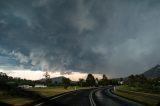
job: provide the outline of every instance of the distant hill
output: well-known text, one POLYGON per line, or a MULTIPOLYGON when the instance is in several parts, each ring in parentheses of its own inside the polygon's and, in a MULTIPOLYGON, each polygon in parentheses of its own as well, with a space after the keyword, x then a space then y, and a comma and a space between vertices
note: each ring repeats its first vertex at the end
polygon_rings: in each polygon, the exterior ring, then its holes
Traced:
POLYGON ((160 77, 160 65, 156 65, 156 66, 143 73, 144 75, 144 76, 152 78, 159 77, 160 77))
MULTIPOLYGON (((63 76, 59 76, 59 77, 50 78, 53 84, 54 83, 62 83, 62 79, 66 77, 63 76)), ((45 79, 44 78, 39 81, 45 82, 45 79)))
POLYGON ((52 78, 51 77, 52 83, 58 82, 56 83, 62 83, 62 79, 66 77, 63 76, 61 76, 52 78))

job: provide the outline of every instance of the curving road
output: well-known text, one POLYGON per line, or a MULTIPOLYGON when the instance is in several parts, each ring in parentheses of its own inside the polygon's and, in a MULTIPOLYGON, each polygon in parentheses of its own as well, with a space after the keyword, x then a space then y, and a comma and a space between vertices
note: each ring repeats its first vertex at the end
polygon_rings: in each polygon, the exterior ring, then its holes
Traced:
POLYGON ((99 88, 94 88, 90 89, 80 90, 75 91, 66 93, 51 97, 41 101, 37 102, 34 104, 29 104, 29 106, 143 106, 143 105, 126 99, 118 96, 111 93, 111 87, 103 87, 99 88))
POLYGON ((98 90, 94 91, 93 95, 94 101, 96 105, 91 105, 94 106, 143 106, 143 105, 129 100, 118 96, 113 94, 112 92, 111 94, 111 89, 108 87, 106 88, 96 89, 98 90))
POLYGON ((94 89, 92 88, 93 89, 89 89, 79 90, 75 91, 66 93, 56 96, 51 97, 46 99, 47 100, 42 100, 37 103, 26 105, 29 106, 90 106, 89 96, 90 92, 94 89))

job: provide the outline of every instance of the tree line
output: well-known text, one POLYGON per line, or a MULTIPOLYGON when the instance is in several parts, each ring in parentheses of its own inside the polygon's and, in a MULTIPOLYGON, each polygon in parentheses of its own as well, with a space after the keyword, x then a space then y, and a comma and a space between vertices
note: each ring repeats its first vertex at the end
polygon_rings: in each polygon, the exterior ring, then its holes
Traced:
POLYGON ((29 85, 34 86, 36 84, 43 84, 45 83, 37 80, 36 81, 24 79, 12 77, 11 76, 7 76, 7 74, 6 73, 0 72, 0 84, 5 83, 17 86, 20 85, 29 85))
MULTIPOLYGON (((101 86, 114 85, 118 85, 118 81, 113 79, 108 79, 106 75, 104 74, 103 73, 102 79, 95 78, 90 72, 87 76, 87 78, 85 79, 80 78, 78 82, 73 85, 77 85, 81 87, 93 87, 98 86, 96 87, 101 86)), ((63 84, 65 89, 69 88, 67 87, 71 85, 72 85, 71 82, 72 81, 68 78, 63 78, 62 81, 63 84)))
POLYGON ((101 86, 114 85, 118 84, 118 81, 116 80, 106 78, 108 77, 104 74, 103 73, 102 79, 95 78, 91 73, 88 74, 86 79, 84 79, 80 78, 79 81, 73 83, 69 78, 62 78, 62 82, 60 83, 56 83, 56 84, 52 82, 50 78, 47 77, 45 80, 46 81, 36 80, 37 81, 23 79, 19 78, 14 78, 10 76, 7 76, 7 74, 2 72, 0 72, 0 83, 5 83, 16 86, 21 85, 26 85, 35 86, 37 84, 43 84, 49 86, 61 86, 63 85, 66 90, 68 87, 69 86, 75 86, 86 87, 101 86))
POLYGON ((144 90, 149 91, 160 93, 160 77, 153 78, 149 78, 145 77, 142 73, 141 75, 130 75, 125 81, 124 79, 124 84, 129 85, 127 86, 139 88, 144 90))

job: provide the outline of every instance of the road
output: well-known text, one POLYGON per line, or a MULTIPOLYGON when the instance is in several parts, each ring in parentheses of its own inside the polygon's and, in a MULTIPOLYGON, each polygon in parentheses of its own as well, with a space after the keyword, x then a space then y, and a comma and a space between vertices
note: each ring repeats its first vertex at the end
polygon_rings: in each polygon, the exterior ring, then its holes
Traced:
POLYGON ((112 87, 105 87, 101 88, 103 87, 99 88, 94 88, 90 89, 80 90, 75 91, 66 93, 56 96, 54 96, 34 104, 31 105, 33 106, 143 106, 143 105, 126 99, 118 96, 111 93, 110 88, 112 87))
POLYGON ((94 106, 144 106, 141 104, 137 103, 133 101, 131 101, 127 99, 123 98, 113 94, 114 93, 112 93, 110 88, 102 88, 97 90, 93 93, 93 95, 94 101, 96 105, 94 106))
POLYGON ((62 94, 63 95, 54 96, 50 98, 43 100, 45 101, 41 101, 38 103, 30 105, 32 104, 26 105, 28 106, 90 106, 89 96, 90 92, 94 89, 82 89, 84 90, 79 90, 75 91, 62 94))

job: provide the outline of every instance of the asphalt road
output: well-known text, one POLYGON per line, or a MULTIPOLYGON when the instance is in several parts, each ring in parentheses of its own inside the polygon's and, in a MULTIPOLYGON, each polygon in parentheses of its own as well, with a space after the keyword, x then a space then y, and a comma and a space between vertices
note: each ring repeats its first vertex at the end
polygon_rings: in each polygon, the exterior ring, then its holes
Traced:
POLYGON ((40 102, 33 105, 31 106, 144 106, 140 104, 126 99, 118 96, 111 93, 110 90, 111 87, 106 87, 104 88, 98 88, 82 90, 78 90, 73 92, 65 93, 64 94, 52 97, 49 98, 44 100, 45 101, 40 101, 40 102))
MULTIPOLYGON (((90 106, 89 96, 90 92, 94 89, 86 89, 82 90, 79 90, 67 93, 65 93, 61 95, 55 96, 51 98, 48 98, 48 100, 42 101, 40 101, 40 102, 33 105, 31 106, 90 106)), ((29 104, 28 106, 30 106, 29 104)))
POLYGON ((141 104, 137 103, 133 101, 131 101, 127 99, 123 98, 113 94, 111 91, 112 90, 108 87, 109 88, 103 88, 96 90, 93 94, 94 101, 96 105, 97 106, 144 106, 141 104))

